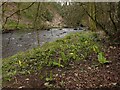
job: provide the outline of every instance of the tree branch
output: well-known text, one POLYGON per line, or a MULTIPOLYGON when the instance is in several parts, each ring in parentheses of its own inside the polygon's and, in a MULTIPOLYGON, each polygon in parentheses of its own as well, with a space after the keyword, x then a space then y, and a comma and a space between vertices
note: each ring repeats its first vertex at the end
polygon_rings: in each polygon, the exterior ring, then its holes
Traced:
POLYGON ((117 27, 113 19, 111 13, 112 15, 111 8, 112 10, 111 6, 111 2, 110 4, 110 8, 109 15, 112 23, 114 27, 114 30, 117 31, 117 27))
POLYGON ((82 6, 87 15, 97 24, 100 28, 104 30, 104 31, 107 35, 111 36, 111 35, 106 29, 103 25, 102 25, 96 20, 92 17, 84 7, 82 4, 82 6))
POLYGON ((15 14, 21 11, 23 11, 30 8, 35 2, 32 2, 29 6, 25 8, 20 10, 20 9, 10 15, 11 16, 6 17, 5 24, 4 22, 3 29, 4 27, 7 22, 7 20, 15 14))

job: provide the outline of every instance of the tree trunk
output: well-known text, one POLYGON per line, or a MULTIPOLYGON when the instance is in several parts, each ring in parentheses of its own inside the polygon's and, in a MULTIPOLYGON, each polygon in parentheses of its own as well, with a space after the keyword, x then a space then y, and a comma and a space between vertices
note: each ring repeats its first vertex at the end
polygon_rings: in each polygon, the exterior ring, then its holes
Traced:
MULTIPOLYGON (((95 9, 96 11, 95 7, 95 3, 91 3, 90 1, 89 6, 89 13, 91 17, 95 20, 96 18, 96 16, 95 9)), ((90 29, 94 31, 96 30, 96 24, 89 16, 89 21, 90 29)))
POLYGON ((37 30, 37 21, 39 18, 39 11, 40 7, 40 3, 39 1, 38 5, 35 17, 34 24, 34 28, 36 31, 36 36, 38 47, 40 45, 39 34, 39 32, 37 30))

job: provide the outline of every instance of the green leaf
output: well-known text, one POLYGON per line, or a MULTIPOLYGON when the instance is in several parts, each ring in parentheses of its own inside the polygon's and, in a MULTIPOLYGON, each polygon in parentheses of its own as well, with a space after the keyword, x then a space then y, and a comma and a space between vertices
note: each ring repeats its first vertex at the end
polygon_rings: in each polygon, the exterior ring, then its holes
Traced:
POLYGON ((100 52, 98 46, 94 45, 93 47, 93 51, 97 53, 99 53, 100 52))
POLYGON ((21 67, 22 65, 22 64, 20 60, 18 62, 21 67))
POLYGON ((109 61, 108 62, 101 51, 98 55, 98 61, 102 64, 108 63, 109 61))
POLYGON ((67 61, 67 59, 64 53, 65 52, 61 52, 61 56, 64 61, 67 61))
POLYGON ((46 81, 52 81, 52 78, 46 78, 46 81))
POLYGON ((55 62, 53 62, 54 67, 55 66, 64 67, 62 64, 55 62))

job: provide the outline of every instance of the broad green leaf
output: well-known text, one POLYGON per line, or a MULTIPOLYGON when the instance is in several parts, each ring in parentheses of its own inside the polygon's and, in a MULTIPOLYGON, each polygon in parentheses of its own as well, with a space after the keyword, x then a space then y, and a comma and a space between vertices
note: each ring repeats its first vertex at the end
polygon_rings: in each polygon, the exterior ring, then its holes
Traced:
POLYGON ((105 57, 104 57, 102 52, 101 51, 98 55, 98 61, 102 64, 108 63, 110 61, 107 61, 105 57))

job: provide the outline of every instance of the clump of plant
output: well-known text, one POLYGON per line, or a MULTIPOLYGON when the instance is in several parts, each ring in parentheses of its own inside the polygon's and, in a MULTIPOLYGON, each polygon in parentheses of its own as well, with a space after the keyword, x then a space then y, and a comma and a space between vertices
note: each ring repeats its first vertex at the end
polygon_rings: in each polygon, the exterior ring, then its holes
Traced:
POLYGON ((10 80, 12 77, 13 76, 17 74, 21 74, 23 75, 32 73, 37 72, 39 72, 42 68, 48 66, 46 67, 50 67, 57 68, 55 67, 62 68, 68 66, 70 62, 79 61, 79 60, 83 60, 92 53, 93 53, 93 49, 98 55, 98 61, 101 63, 106 63, 107 61, 104 56, 98 48, 98 44, 95 43, 97 43, 95 39, 94 34, 93 32, 80 32, 82 33, 77 33, 71 34, 62 39, 57 40, 54 42, 47 43, 42 46, 43 47, 38 47, 28 51, 19 53, 11 57, 4 59, 3 62, 2 70, 3 72, 3 79, 8 80, 10 80))
POLYGON ((93 49, 95 52, 96 54, 97 52, 97 55, 99 63, 104 64, 108 63, 110 61, 106 60, 106 59, 103 52, 99 50, 98 46, 94 45, 93 48, 93 49))
POLYGON ((46 83, 45 81, 44 85, 49 88, 53 87, 53 83, 55 82, 53 79, 53 74, 51 70, 48 77, 47 72, 46 75, 47 77, 45 79, 46 83))

